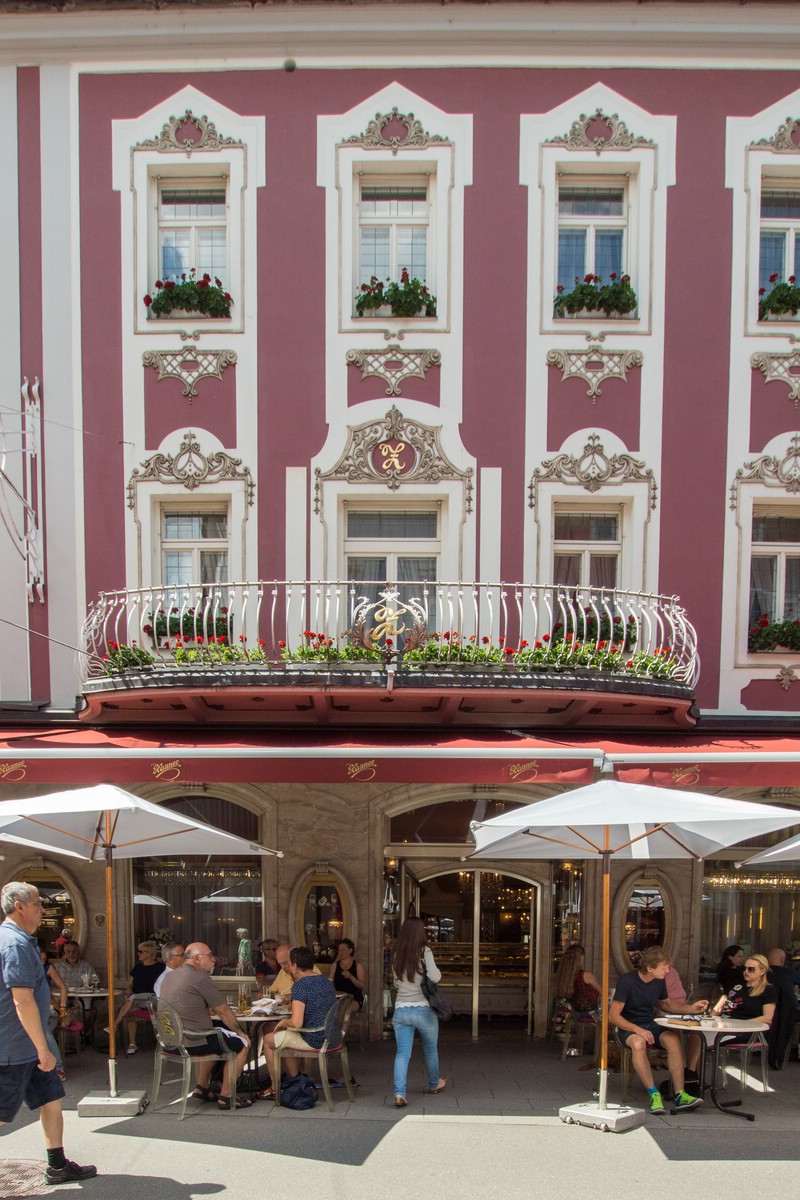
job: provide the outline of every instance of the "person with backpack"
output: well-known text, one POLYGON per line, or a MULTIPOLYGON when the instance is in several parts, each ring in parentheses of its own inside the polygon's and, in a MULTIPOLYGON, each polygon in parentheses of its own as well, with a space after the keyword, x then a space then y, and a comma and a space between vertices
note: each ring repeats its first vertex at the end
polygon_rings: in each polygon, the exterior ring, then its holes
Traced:
MULTIPOLYGON (((336 992, 330 978, 315 971, 314 952, 307 947, 299 946, 290 951, 290 971, 294 981, 291 990, 291 1015, 281 1020, 264 1037, 262 1046, 272 1085, 257 1095, 261 1099, 276 1099, 275 1048, 296 1050, 301 1053, 307 1046, 318 1051, 323 1045, 326 1036, 322 1028, 326 1015, 337 1000, 336 992)), ((298 1057, 283 1057, 289 1076, 296 1076, 299 1071, 298 1057)))

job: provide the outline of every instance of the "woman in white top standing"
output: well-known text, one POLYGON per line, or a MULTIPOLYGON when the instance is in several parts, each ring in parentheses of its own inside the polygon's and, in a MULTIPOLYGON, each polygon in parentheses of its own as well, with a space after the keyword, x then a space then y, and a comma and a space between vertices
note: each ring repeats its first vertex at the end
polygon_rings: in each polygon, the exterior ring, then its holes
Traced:
POLYGON ((430 948, 426 943, 425 929, 422 919, 411 917, 404 922, 394 943, 392 955, 392 972, 397 991, 393 1019, 397 1048, 393 1070, 394 1102, 396 1107, 406 1107, 406 1083, 415 1030, 420 1033, 430 1091, 435 1094, 444 1090, 447 1081, 439 1076, 438 1042, 439 1020, 421 990, 423 956, 426 973, 432 982, 439 983, 441 976, 430 948))

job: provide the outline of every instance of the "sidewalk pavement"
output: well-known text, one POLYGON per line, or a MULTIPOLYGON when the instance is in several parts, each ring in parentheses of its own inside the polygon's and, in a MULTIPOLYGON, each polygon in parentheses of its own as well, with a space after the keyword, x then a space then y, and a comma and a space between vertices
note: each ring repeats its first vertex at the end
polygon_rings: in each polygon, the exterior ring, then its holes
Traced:
MULTIPOLYGON (((408 1081, 408 1108, 394 1109, 391 1077, 393 1041, 374 1042, 363 1052, 355 1044, 350 1052, 352 1073, 359 1084, 355 1103, 349 1103, 344 1087, 334 1089, 336 1113, 329 1113, 322 1096, 314 1109, 296 1113, 263 1101, 233 1115, 191 1100, 186 1120, 179 1123, 173 1102, 178 1089, 162 1086, 158 1109, 132 1118, 77 1118, 76 1102, 90 1090, 107 1086, 107 1060, 91 1048, 66 1060, 65 1145, 68 1157, 98 1165, 99 1178, 59 1188, 43 1186, 41 1133, 36 1119, 25 1109, 2 1133, 0 1196, 33 1198, 76 1191, 98 1200, 186 1200, 207 1195, 242 1200, 301 1190, 319 1200, 337 1200, 346 1196, 385 1200, 426 1192, 440 1200, 475 1196, 482 1200, 523 1200, 577 1195, 599 1200, 640 1200, 643 1193, 702 1194, 705 1200, 724 1200, 755 1185, 759 1194, 795 1194, 800 1153, 800 1063, 794 1058, 781 1073, 770 1072, 770 1094, 762 1094, 759 1065, 754 1066, 744 1108, 756 1114, 754 1124, 719 1112, 709 1103, 681 1116, 647 1117, 645 1126, 618 1136, 562 1124, 557 1115, 562 1104, 590 1099, 597 1077, 588 1057, 560 1060, 556 1047, 492 1023, 476 1042, 457 1021, 440 1031, 440 1068, 449 1085, 440 1096, 426 1095, 420 1044, 416 1041, 408 1081)), ((119 1062, 119 1089, 150 1088, 154 1054, 146 1049, 119 1062)), ((621 1076, 612 1074, 608 1100, 621 1100, 621 1076)), ((644 1096, 635 1080, 631 1102, 642 1105, 644 1096)), ((727 1093, 736 1096, 737 1071, 727 1093)))

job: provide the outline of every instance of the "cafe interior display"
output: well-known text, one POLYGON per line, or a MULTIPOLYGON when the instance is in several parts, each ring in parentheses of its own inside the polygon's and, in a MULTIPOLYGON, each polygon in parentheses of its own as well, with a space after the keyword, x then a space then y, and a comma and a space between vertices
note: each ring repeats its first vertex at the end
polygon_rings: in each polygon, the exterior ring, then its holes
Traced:
POLYGON ((330 963, 336 958, 338 945, 349 925, 346 901, 343 890, 333 875, 315 875, 310 880, 304 894, 300 908, 301 927, 298 942, 313 950, 316 963, 330 963))

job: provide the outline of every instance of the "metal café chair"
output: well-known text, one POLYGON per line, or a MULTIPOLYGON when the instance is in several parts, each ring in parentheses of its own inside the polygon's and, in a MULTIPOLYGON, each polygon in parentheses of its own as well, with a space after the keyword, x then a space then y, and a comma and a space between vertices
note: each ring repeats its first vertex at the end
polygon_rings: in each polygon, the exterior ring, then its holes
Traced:
POLYGON ((748 1068, 751 1056, 756 1055, 760 1056, 763 1094, 768 1094, 769 1088, 768 1047, 765 1033, 755 1032, 748 1038, 745 1034, 734 1040, 722 1042, 719 1049, 719 1058, 720 1084, 723 1089, 727 1087, 728 1054, 737 1054, 741 1057, 739 1063, 740 1083, 740 1096, 744 1101, 748 1075, 748 1068))
POLYGON ((302 1028, 296 1031, 301 1034, 314 1033, 324 1033, 324 1041, 319 1049, 310 1046, 300 1049, 275 1047, 276 1105, 280 1105, 280 1093, 281 1061, 283 1057, 291 1057, 318 1060, 321 1082, 329 1112, 335 1111, 330 1089, 327 1061, 330 1057, 340 1056, 345 1085, 349 1099, 354 1102, 356 1096, 351 1077, 345 1034, 352 997, 348 994, 338 997, 327 1013, 321 1026, 313 1028, 302 1028))
POLYGON ((155 1055, 153 1085, 150 1106, 151 1111, 155 1111, 162 1078, 162 1069, 165 1062, 180 1062, 182 1067, 179 1120, 184 1120, 187 1102, 193 1081, 193 1067, 209 1060, 226 1062, 230 1065, 231 1085, 231 1113, 236 1112, 236 1053, 228 1044, 218 1029, 214 1028, 198 1032, 197 1036, 207 1036, 213 1034, 217 1037, 220 1047, 220 1053, 198 1057, 190 1056, 184 1044, 184 1031, 181 1019, 174 1007, 166 1001, 153 997, 148 1003, 151 1020, 157 1043, 155 1055))

